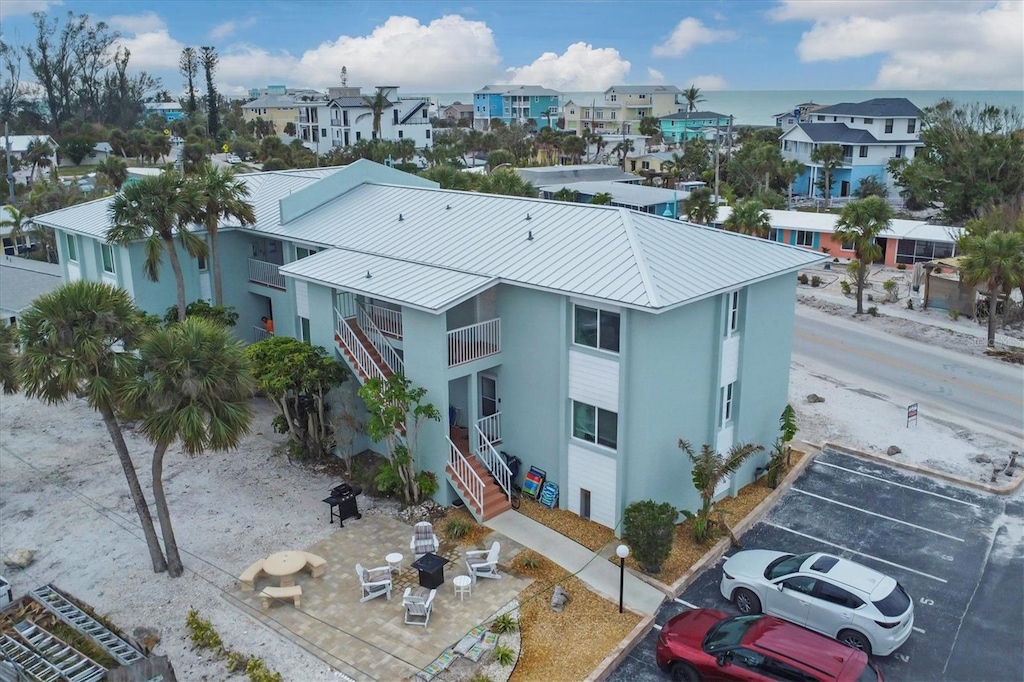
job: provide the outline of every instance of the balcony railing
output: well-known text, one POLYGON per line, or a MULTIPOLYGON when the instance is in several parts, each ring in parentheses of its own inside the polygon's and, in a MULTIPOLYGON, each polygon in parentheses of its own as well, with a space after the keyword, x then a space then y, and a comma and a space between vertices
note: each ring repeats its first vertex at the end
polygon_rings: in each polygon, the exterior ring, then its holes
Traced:
POLYGON ((285 279, 279 272, 280 265, 251 258, 248 261, 248 269, 249 281, 261 284, 282 290, 286 290, 285 279))
POLYGON ((342 119, 332 118, 330 121, 330 125, 334 127, 349 127, 349 123, 342 119))
POLYGON ((497 443, 502 440, 501 431, 501 412, 496 413, 479 419, 477 423, 477 427, 482 435, 492 443, 497 443))
POLYGON ((400 340, 403 338, 402 315, 400 310, 373 305, 367 305, 367 311, 374 322, 379 329, 386 334, 400 340))
POLYGON ((501 352, 500 317, 490 320, 449 331, 448 336, 448 358, 450 367, 480 359, 501 352))
POLYGON ((258 342, 266 339, 274 337, 274 333, 267 330, 261 326, 254 326, 253 328, 254 342, 258 342))

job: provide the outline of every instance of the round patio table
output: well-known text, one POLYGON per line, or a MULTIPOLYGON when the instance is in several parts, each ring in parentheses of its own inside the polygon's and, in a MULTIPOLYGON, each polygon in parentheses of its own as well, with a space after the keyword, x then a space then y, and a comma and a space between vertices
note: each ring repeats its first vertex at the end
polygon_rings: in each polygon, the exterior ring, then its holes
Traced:
POLYGON ((263 571, 271 576, 280 577, 280 587, 289 587, 295 584, 293 576, 304 568, 306 561, 304 553, 292 551, 282 551, 271 555, 264 562, 263 571))

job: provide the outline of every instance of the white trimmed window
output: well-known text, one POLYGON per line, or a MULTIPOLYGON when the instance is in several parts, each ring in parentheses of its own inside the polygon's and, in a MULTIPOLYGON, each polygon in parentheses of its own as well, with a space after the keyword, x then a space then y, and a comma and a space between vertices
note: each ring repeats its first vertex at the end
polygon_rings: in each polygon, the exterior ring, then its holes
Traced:
POLYGON ((721 389, 722 399, 721 426, 725 426, 732 421, 733 417, 735 382, 729 384, 721 389))
POLYGON ((739 329, 739 318, 740 292, 737 290, 726 295, 728 307, 727 328, 727 336, 737 333, 739 329))
POLYGON ((106 243, 102 243, 101 246, 102 266, 105 273, 113 274, 116 272, 114 254, 112 246, 106 243))
POLYGON ((610 311, 574 305, 574 340, 576 344, 618 353, 619 349, 620 327, 620 315, 610 311))
POLYGON ((804 230, 797 230, 795 236, 795 245, 809 247, 813 245, 813 232, 804 230))
POLYGON ((77 261, 77 243, 74 235, 70 233, 65 233, 66 243, 69 261, 77 261))
POLYGON ((582 402, 573 401, 573 437, 588 442, 597 444, 615 450, 617 446, 617 414, 582 402))

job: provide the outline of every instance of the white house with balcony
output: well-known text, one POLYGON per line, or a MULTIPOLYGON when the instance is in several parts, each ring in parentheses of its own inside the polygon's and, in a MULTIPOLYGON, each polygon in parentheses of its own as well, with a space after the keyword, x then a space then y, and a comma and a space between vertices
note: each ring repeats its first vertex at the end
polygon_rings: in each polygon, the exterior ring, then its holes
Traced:
POLYGON ((821 166, 812 160, 813 149, 826 144, 837 144, 843 148, 842 166, 833 172, 832 197, 852 197, 865 177, 874 176, 889 187, 891 192, 896 192, 894 179, 887 169, 888 162, 895 158, 913 159, 917 149, 924 146, 920 139, 921 111, 906 98, 877 98, 859 103, 843 103, 804 111, 798 122, 792 124, 780 137, 781 152, 784 159, 796 159, 805 164, 805 171, 794 181, 794 194, 806 196, 822 196, 818 183, 821 176, 821 166))
POLYGON ((333 87, 328 89, 328 101, 299 103, 298 110, 297 136, 305 146, 319 154, 324 154, 335 148, 351 146, 363 140, 370 141, 377 137, 374 127, 372 102, 378 90, 385 94, 385 107, 380 118, 380 139, 395 141, 410 139, 418 150, 433 145, 433 129, 430 120, 430 98, 401 98, 397 86, 378 86, 371 94, 362 94, 359 87, 333 87))
MULTIPOLYGON (((772 444, 787 397, 797 271, 823 258, 804 249, 621 208, 439 189, 433 182, 364 160, 344 167, 240 175, 251 188, 257 223, 244 227, 225 222, 219 229, 225 302, 240 312, 236 332, 249 342, 266 335, 259 318, 272 317, 276 333, 323 346, 351 369, 357 381, 403 372, 447 418, 423 425, 418 437, 418 466, 435 474, 442 485, 434 497, 445 505, 460 498, 479 520, 509 511, 510 479, 499 449, 520 457, 526 470, 535 466, 560 488, 559 506, 619 532, 623 510, 632 502, 651 498, 693 511, 701 502, 691 483, 690 463, 677 446, 680 438, 726 451, 736 443, 772 444)), ((143 277, 144 245, 115 246, 105 243, 111 197, 36 217, 36 221, 56 230, 64 279, 101 279, 126 288, 147 311, 161 313, 175 301, 175 281, 166 262, 156 283, 143 277)), ((208 296, 209 264, 181 253, 188 300, 208 296)), ((765 453, 722 482, 717 495, 730 495, 753 479, 765 453)))

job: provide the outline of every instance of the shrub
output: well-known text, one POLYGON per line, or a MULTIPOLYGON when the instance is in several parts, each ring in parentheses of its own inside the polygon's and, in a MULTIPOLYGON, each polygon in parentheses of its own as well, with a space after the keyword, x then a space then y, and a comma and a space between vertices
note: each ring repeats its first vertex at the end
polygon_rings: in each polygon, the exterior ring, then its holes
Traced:
POLYGON ((380 467, 374 480, 377 490, 388 496, 400 493, 404 485, 398 473, 397 469, 391 462, 387 462, 380 467))
POLYGON ((870 315, 877 317, 879 313, 878 314, 878 309, 876 306, 872 306, 867 309, 867 313, 870 315))
POLYGON ((448 520, 445 525, 445 533, 451 540, 458 540, 466 536, 469 530, 469 523, 463 519, 454 518, 448 520))
POLYGON ((532 551, 528 550, 521 553, 516 559, 516 563, 519 569, 526 572, 535 570, 541 565, 538 558, 532 551))
POLYGON ((490 627, 491 631, 498 634, 506 634, 517 631, 519 626, 517 619, 513 616, 511 612, 505 612, 495 618, 490 627))
POLYGON ((230 672, 246 671, 250 658, 241 653, 236 651, 228 651, 226 664, 229 671, 230 672))
POLYGON ((212 649, 219 652, 223 647, 223 643, 220 636, 213 627, 211 621, 201 618, 197 610, 193 608, 188 613, 186 617, 186 624, 190 638, 194 646, 200 649, 212 649))
POLYGON ((803 285, 807 285, 809 281, 808 277, 805 273, 801 273, 798 277, 798 282, 803 285))
POLYGON ((645 500, 632 503, 626 508, 623 523, 623 539, 633 552, 636 559, 648 573, 658 573, 662 564, 670 554, 674 537, 674 524, 679 512, 669 503, 658 503, 652 500, 645 500))
POLYGON ((436 475, 430 471, 420 471, 417 475, 417 482, 419 487, 421 499, 425 499, 431 497, 440 488, 436 475))
POLYGON ((907 265, 903 263, 899 263, 896 265, 897 269, 902 271, 907 269, 907 265))
POLYGON ((493 649, 494 660, 503 666, 510 665, 515 662, 515 658, 516 658, 514 650, 507 646, 499 644, 493 649))
POLYGON ((822 282, 822 278, 816 275, 811 278, 811 286, 814 287, 819 287, 822 282))
POLYGON ((843 279, 840 283, 841 289, 843 293, 848 295, 852 293, 852 288, 849 282, 843 279))
POLYGON ((958 320, 958 319, 960 315, 960 311, 955 309, 951 309, 950 311, 949 309, 949 315, 951 319, 955 321, 958 320))
POLYGON ((821 252, 827 255, 830 253, 830 248, 828 247, 820 247, 821 252))
POLYGON ((246 665, 246 674, 251 682, 284 682, 281 673, 269 671, 263 659, 259 658, 251 658, 246 665))

